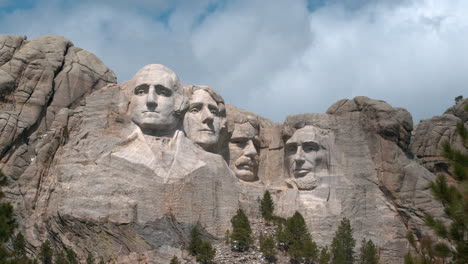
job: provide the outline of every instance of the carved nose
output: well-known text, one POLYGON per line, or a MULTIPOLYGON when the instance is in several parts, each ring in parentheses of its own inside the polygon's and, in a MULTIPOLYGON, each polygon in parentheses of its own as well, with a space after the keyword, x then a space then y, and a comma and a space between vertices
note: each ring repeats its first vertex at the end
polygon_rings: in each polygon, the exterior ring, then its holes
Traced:
POLYGON ((256 156, 257 155, 257 151, 254 145, 252 140, 249 140, 246 147, 245 147, 244 151, 244 155, 252 158, 256 156))
POLYGON ((147 97, 146 104, 148 109, 150 110, 154 110, 157 106, 157 95, 156 95, 154 90, 154 86, 150 86, 147 97))
POLYGON ((202 113, 202 122, 205 123, 209 124, 213 122, 214 118, 214 115, 213 114, 209 109, 205 108, 202 113))
POLYGON ((294 156, 294 161, 295 159, 296 163, 302 164, 304 161, 305 160, 304 153, 301 146, 298 146, 296 153, 294 156))

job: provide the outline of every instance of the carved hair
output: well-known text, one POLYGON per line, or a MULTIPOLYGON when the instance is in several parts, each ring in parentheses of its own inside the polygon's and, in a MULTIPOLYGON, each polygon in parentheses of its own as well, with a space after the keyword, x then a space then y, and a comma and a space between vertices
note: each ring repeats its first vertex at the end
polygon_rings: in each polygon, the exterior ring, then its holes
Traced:
POLYGON ((216 103, 218 107, 219 111, 219 115, 222 117, 226 117, 226 111, 224 99, 217 93, 211 88, 207 86, 189 85, 184 85, 184 89, 185 95, 189 100, 191 100, 195 91, 200 90, 206 91, 213 99, 216 103))
POLYGON ((240 113, 235 113, 228 115, 228 133, 231 134, 234 130, 234 124, 241 124, 248 123, 260 133, 260 123, 257 117, 240 113))
POLYGON ((175 101, 175 106, 174 114, 178 116, 182 117, 183 113, 187 110, 188 104, 188 99, 184 96, 183 87, 178 77, 175 72, 163 65, 159 64, 149 64, 140 69, 134 76, 130 81, 124 82, 121 86, 125 94, 130 102, 132 96, 133 96, 137 78, 150 72, 160 72, 167 75, 171 78, 173 83, 173 87, 167 87, 174 91, 175 101))

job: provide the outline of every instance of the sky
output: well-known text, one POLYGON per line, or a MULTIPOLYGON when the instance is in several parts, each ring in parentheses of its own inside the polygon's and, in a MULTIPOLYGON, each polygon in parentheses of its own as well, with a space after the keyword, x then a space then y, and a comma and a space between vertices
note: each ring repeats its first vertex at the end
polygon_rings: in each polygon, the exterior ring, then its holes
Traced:
POLYGON ((43 35, 61 35, 71 40, 76 46, 92 52, 117 74, 119 83, 129 79, 144 65, 155 63, 164 64, 176 72, 184 84, 208 85, 221 94, 226 102, 281 123, 287 115, 302 113, 323 113, 338 100, 364 96, 385 101, 393 106, 406 108, 412 115, 414 122, 441 114, 454 103, 454 98, 459 95, 468 96, 468 0, 187 0, 86 0, 82 1, 72 0, 0 0, 0 34, 14 34, 25 35, 30 39, 43 35))

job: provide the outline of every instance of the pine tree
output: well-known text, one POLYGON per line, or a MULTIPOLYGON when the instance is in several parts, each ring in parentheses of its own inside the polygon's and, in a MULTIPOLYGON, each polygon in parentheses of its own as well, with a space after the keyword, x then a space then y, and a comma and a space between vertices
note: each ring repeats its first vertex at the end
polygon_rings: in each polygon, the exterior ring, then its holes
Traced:
POLYGON ((53 252, 49 240, 47 240, 41 245, 40 249, 39 258, 42 263, 43 264, 52 264, 53 252))
POLYGON ((276 234, 277 246, 280 250, 285 251, 286 251, 289 245, 288 246, 288 241, 284 228, 284 224, 281 222, 279 222, 277 227, 276 234))
POLYGON ((225 235, 225 243, 228 244, 230 243, 230 231, 228 230, 226 230, 225 235))
MULTIPOLYGON (((11 252, 5 248, 5 244, 11 239, 17 224, 14 218, 13 210, 13 206, 9 203, 5 203, 1 202, 0 205, 0 263, 5 263, 10 256, 11 256, 11 252)), ((0 188, 7 185, 7 178, 0 169, 0 188)), ((4 194, 0 189, 0 200, 4 198, 4 194)))
POLYGON ((359 259, 358 264, 378 264, 379 260, 378 255, 378 250, 377 248, 371 240, 366 241, 366 239, 363 239, 361 245, 359 259))
POLYGON ((90 252, 89 251, 86 259, 86 264, 94 264, 95 262, 95 260, 92 253, 90 252))
POLYGON ((276 261, 276 257, 275 244, 274 238, 271 236, 263 236, 263 234, 261 234, 259 238, 260 246, 260 251, 262 254, 264 259, 270 263, 272 263, 276 261))
POLYGON ((173 256, 173 257, 170 262, 170 264, 181 264, 179 260, 176 256, 173 256))
POLYGON ((197 262, 199 262, 203 264, 209 264, 213 263, 213 260, 215 256, 216 252, 217 251, 213 248, 212 247, 210 242, 205 240, 203 240, 200 245, 199 249, 199 253, 196 257, 197 262))
POLYGON ((65 248, 66 257, 67 261, 68 264, 78 264, 79 262, 77 258, 77 256, 75 252, 71 249, 69 248, 65 248))
POLYGON ((318 250, 317 245, 313 242, 304 219, 300 213, 296 211, 294 215, 286 220, 285 228, 282 235, 285 244, 284 246, 290 258, 292 263, 300 263, 302 262, 309 263, 316 260, 318 255, 318 250))
POLYGON ((328 247, 325 247, 320 251, 319 264, 329 264, 331 257, 331 256, 329 252, 328 247))
POLYGON ((200 232, 198 226, 198 224, 197 224, 192 228, 191 232, 189 246, 189 252, 194 256, 198 254, 199 252, 199 248, 201 244, 202 241, 200 232))
POLYGON ((68 264, 65 253, 63 250, 56 250, 54 256, 55 254, 55 257, 54 264, 68 264))
POLYGON ((236 251, 245 251, 249 249, 252 242, 251 233, 251 229, 249 221, 242 209, 238 209, 237 214, 231 218, 231 222, 233 230, 232 229, 231 237, 230 241, 232 249, 236 251))
POLYGON ((201 263, 207 264, 212 263, 213 260, 215 255, 216 251, 212 246, 210 242, 206 240, 202 240, 202 239, 198 224, 193 227, 193 228, 191 232, 191 237, 189 245, 189 252, 194 256, 195 256, 197 261, 201 263))
POLYGON ((352 230, 350 222, 347 218, 343 218, 333 239, 331 246, 332 260, 331 264, 350 264, 354 263, 353 252, 355 245, 355 241, 352 235, 352 230))
MULTIPOLYGON (((451 220, 448 227, 442 220, 435 218, 429 214, 425 214, 425 224, 430 227, 439 238, 449 241, 453 247, 449 247, 445 242, 432 243, 427 237, 425 241, 420 240, 419 250, 416 243, 412 243, 420 256, 417 258, 413 257, 413 262, 431 262, 437 259, 443 260, 447 258, 452 257, 453 264, 458 264, 465 263, 468 258, 468 223, 467 225, 468 214, 468 132, 463 122, 458 122, 456 129, 457 133, 463 141, 463 151, 452 147, 448 141, 443 142, 442 147, 442 156, 447 159, 450 167, 450 176, 438 175, 435 181, 430 184, 430 188, 434 197, 442 203, 446 216, 451 220), (448 185, 446 177, 452 177, 457 185, 448 185)), ((468 112, 468 104, 464 104, 464 109, 468 112)), ((456 101, 463 99, 457 97, 456 101)), ((407 256, 408 261, 411 256, 407 256)))
POLYGON ((13 255, 18 259, 25 258, 26 256, 25 240, 23 235, 20 233, 18 233, 13 241, 13 255))
POLYGON ((262 215, 265 220, 269 221, 273 219, 274 204, 269 191, 265 191, 263 197, 260 202, 260 210, 262 215))

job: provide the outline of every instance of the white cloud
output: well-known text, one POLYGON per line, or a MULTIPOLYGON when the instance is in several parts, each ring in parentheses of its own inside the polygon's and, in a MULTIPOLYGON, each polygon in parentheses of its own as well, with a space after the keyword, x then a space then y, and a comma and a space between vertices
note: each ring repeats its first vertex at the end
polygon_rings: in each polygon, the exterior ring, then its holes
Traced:
POLYGON ((257 113, 279 122, 288 114, 307 112, 323 112, 337 100, 362 95, 385 100, 393 105, 407 108, 416 119, 427 118, 440 113, 452 103, 454 97, 464 93, 468 84, 468 55, 465 51, 468 43, 468 2, 463 0, 442 1, 430 0, 371 1, 355 0, 344 1, 331 0, 321 8, 309 14, 305 1, 274 0, 270 1, 251 0, 235 1, 132 1, 120 0, 111 4, 104 1, 69 2, 45 1, 32 10, 17 10, 0 18, 3 33, 25 34, 30 38, 46 34, 63 35, 73 41, 75 45, 93 52, 115 71, 120 81, 128 79, 141 67, 150 63, 162 63, 176 71, 184 83, 209 84, 225 97, 226 102, 257 113), (167 10, 171 12, 166 22, 158 20, 167 10))

